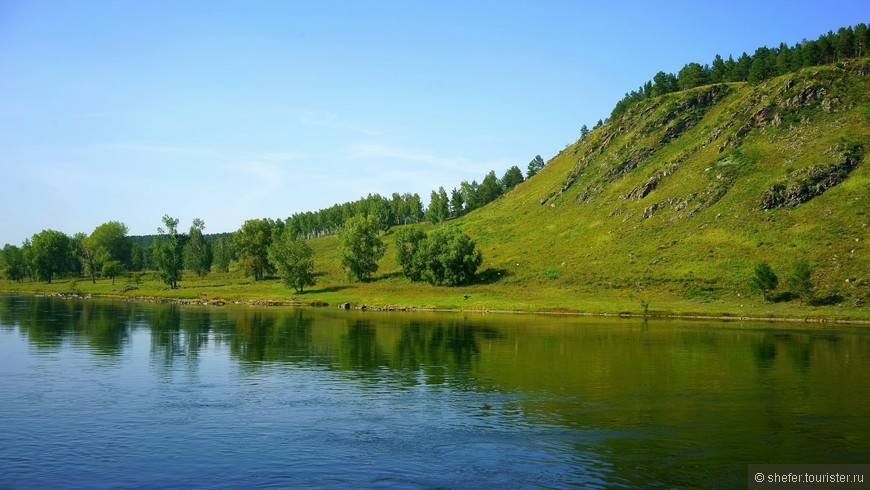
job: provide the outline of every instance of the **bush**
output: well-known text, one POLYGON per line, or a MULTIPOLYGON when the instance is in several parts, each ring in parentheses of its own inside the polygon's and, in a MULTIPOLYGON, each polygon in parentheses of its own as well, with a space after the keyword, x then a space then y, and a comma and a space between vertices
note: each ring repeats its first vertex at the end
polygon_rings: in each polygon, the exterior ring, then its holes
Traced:
POLYGON ((396 234, 397 260, 401 266, 404 275, 414 281, 426 281, 434 285, 457 286, 471 282, 483 260, 482 255, 472 239, 457 229, 444 227, 435 230, 426 236, 420 230, 403 229, 396 234))
POLYGON ((775 289, 778 283, 778 277, 767 263, 758 263, 754 270, 754 275, 750 280, 750 285, 753 290, 761 292, 765 300, 768 300, 768 292, 775 289))
POLYGON ((423 274, 425 270, 425 264, 421 263, 418 251, 422 242, 426 240, 426 234, 418 228, 414 227, 412 228, 406 227, 397 230, 395 234, 396 254, 397 263, 402 267, 403 276, 404 275, 413 281, 419 281, 423 280, 423 274))

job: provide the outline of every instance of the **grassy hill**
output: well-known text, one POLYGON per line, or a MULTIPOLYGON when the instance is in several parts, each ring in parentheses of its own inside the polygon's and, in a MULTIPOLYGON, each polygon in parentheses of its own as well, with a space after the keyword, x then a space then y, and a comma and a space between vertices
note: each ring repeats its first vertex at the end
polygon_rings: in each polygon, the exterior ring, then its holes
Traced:
MULTIPOLYGON (((303 303, 352 303, 358 305, 490 310, 557 311, 601 313, 643 312, 761 317, 820 317, 870 320, 870 264, 866 242, 870 234, 870 170, 865 162, 870 148, 870 60, 864 58, 804 70, 757 84, 737 83, 712 85, 644 100, 553 157, 539 174, 482 208, 440 226, 457 226, 475 239, 485 258, 477 284, 454 289, 411 282, 400 275, 390 232, 387 237, 390 247, 373 282, 349 283, 339 268, 338 241, 334 236, 310 240, 316 254, 318 285, 295 299, 303 303), (820 304, 808 305, 783 295, 786 280, 799 259, 810 263, 820 304), (780 277, 779 302, 767 302, 749 288, 748 282, 758 262, 768 262, 780 277)), ((292 295, 276 279, 258 282, 232 274, 212 274, 201 280, 186 272, 180 290, 167 290, 148 275, 131 295, 238 300, 288 300, 292 295)), ((116 287, 104 281, 95 286, 80 280, 76 286, 86 292, 111 293, 116 287)), ((24 286, 61 291, 69 284, 24 286)))
MULTIPOLYGON (((452 222, 474 238, 484 253, 485 284, 469 288, 496 304, 473 300, 480 308, 539 309, 638 311, 643 300, 654 310, 710 313, 835 314, 863 316, 870 296, 870 269, 866 241, 870 234, 870 170, 863 163, 870 148, 870 61, 863 59, 804 70, 755 85, 741 83, 714 85, 646 100, 556 155, 537 176, 485 207, 452 222), (747 282, 757 262, 768 262, 780 276, 781 289, 800 258, 811 264, 817 295, 835 305, 807 308, 797 300, 766 304, 747 282)), ((381 292, 391 282, 418 289, 398 278, 387 278, 361 288, 381 292)), ((314 242, 323 258, 336 254, 332 237, 314 242)), ((387 273, 399 270, 388 253, 381 270, 387 273)), ((445 306, 464 306, 465 302, 453 300, 445 306)), ((431 307, 443 304, 433 298, 431 307)))

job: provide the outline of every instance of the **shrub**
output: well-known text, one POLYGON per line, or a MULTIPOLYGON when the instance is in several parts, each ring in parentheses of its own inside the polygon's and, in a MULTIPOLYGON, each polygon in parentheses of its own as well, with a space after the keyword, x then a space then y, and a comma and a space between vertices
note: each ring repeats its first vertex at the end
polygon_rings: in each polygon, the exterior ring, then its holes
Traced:
POLYGON ((404 275, 414 281, 424 280, 435 285, 457 286, 471 282, 483 260, 482 255, 472 239, 457 229, 444 227, 434 230, 428 236, 417 230, 402 230, 396 235, 397 259, 402 268, 404 275))
POLYGON ((774 290, 778 283, 778 278, 771 268, 768 263, 758 263, 755 268, 753 277, 750 280, 750 285, 753 290, 761 292, 765 300, 768 300, 768 292, 774 290))

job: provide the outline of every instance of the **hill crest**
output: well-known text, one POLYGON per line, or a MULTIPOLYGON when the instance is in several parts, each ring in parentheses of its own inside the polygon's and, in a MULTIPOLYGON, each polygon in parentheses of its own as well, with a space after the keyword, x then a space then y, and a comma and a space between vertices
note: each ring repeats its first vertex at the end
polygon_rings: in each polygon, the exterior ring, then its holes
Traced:
POLYGON ((870 60, 863 58, 803 70, 753 85, 745 83, 715 84, 644 100, 556 155, 538 175, 495 202, 461 219, 464 230, 478 238, 490 265, 516 270, 511 281, 520 282, 548 270, 558 271, 557 282, 583 290, 602 286, 636 288, 662 287, 692 299, 750 295, 746 281, 755 263, 770 262, 784 277, 799 258, 811 263, 819 290, 833 298, 840 297, 860 305, 867 300, 870 265, 866 253, 869 176, 864 160, 870 139, 870 60), (529 264, 525 270, 513 264, 529 264))

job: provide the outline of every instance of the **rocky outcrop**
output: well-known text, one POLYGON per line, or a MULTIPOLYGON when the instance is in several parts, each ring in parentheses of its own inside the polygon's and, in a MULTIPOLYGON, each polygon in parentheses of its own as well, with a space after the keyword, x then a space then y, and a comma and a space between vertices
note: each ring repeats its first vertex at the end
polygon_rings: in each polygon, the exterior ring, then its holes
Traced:
POLYGON ((770 186, 764 193, 761 200, 761 207, 767 210, 785 207, 795 207, 810 200, 846 180, 851 172, 860 165, 863 155, 863 144, 851 145, 847 148, 839 148, 834 150, 842 156, 836 163, 815 165, 790 172, 785 179, 770 186))

